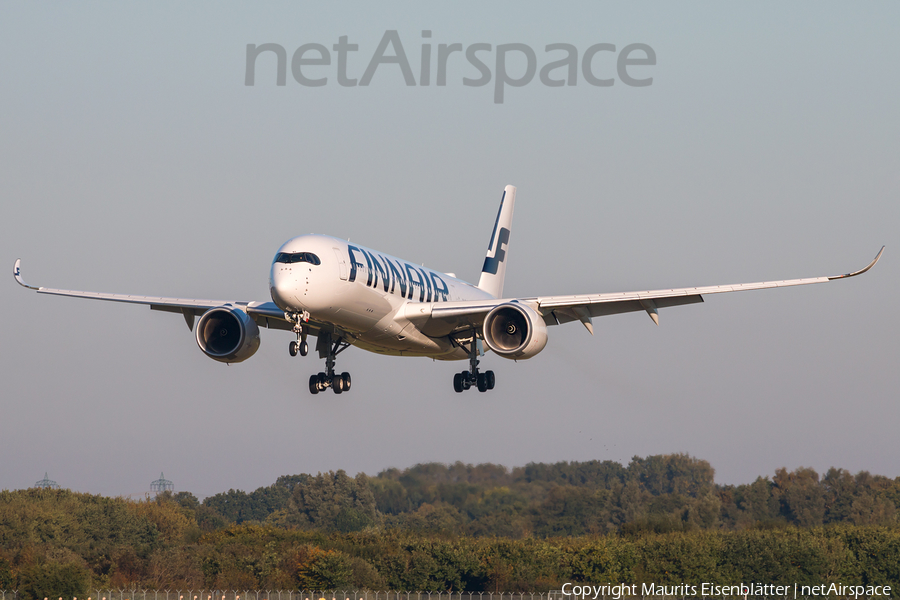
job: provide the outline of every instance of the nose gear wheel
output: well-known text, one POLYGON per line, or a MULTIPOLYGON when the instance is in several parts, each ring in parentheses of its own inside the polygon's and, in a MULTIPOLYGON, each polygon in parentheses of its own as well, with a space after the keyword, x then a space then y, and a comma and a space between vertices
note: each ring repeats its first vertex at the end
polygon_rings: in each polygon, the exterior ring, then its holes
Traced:
POLYGON ((304 327, 304 323, 308 323, 310 315, 306 310, 302 313, 284 313, 287 320, 293 324, 292 331, 296 334, 297 338, 295 341, 291 341, 289 345, 289 354, 293 357, 299 353, 302 357, 308 355, 308 345, 307 341, 308 327, 304 327))

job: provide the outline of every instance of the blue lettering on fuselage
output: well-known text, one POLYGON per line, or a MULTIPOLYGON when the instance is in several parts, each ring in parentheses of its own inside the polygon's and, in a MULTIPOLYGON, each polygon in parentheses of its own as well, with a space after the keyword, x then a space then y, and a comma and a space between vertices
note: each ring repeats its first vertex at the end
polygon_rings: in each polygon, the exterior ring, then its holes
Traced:
POLYGON ((361 253, 363 252, 360 249, 354 246, 348 245, 348 252, 350 259, 350 269, 349 282, 355 282, 357 273, 358 267, 365 267, 362 263, 358 262, 354 254, 354 251, 361 253))
POLYGON ((406 297, 407 291, 407 279, 402 275, 403 269, 398 260, 395 266, 394 261, 387 260, 387 261, 391 275, 392 282, 391 286, 390 293, 396 293, 395 286, 399 282, 401 297, 406 297))
POLYGON ((423 268, 418 268, 419 272, 423 275, 423 280, 426 290, 426 301, 431 302, 432 300, 432 290, 431 286, 430 281, 427 274, 423 268))
POLYGON ((410 288, 408 298, 412 300, 417 286, 419 289, 419 302, 424 302, 424 294, 425 288, 423 284, 422 277, 418 270, 413 266, 407 263, 405 268, 410 284, 410 288))
POLYGON ((350 259, 350 267, 349 282, 356 282, 358 269, 362 268, 367 270, 366 287, 378 288, 380 276, 382 289, 386 292, 416 301, 414 297, 418 287, 418 302, 449 301, 449 289, 447 284, 439 274, 398 260, 393 261, 382 255, 348 244, 348 252, 350 259), (356 259, 357 254, 361 254, 365 259, 365 264, 356 259))
POLYGON ((383 288, 385 292, 389 292, 390 280, 390 271, 380 262, 387 259, 378 255, 371 253, 372 262, 375 272, 373 275, 374 280, 373 283, 373 287, 378 287, 377 278, 380 274, 383 284, 383 288))
POLYGON ((436 301, 449 301, 449 290, 446 282, 436 273, 432 272, 431 275, 431 280, 433 285, 436 301))
POLYGON ((373 284, 373 278, 374 276, 371 259, 368 253, 363 250, 361 250, 366 260, 368 276, 367 277, 367 286, 371 287, 373 284))

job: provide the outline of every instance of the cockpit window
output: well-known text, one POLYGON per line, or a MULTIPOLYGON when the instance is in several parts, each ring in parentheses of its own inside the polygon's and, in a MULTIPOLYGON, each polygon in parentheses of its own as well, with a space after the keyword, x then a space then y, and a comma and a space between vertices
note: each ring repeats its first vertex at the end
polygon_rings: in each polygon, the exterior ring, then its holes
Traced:
POLYGON ((321 262, 318 256, 310 252, 282 253, 277 253, 275 260, 276 263, 283 263, 287 264, 307 262, 313 265, 320 265, 321 262))

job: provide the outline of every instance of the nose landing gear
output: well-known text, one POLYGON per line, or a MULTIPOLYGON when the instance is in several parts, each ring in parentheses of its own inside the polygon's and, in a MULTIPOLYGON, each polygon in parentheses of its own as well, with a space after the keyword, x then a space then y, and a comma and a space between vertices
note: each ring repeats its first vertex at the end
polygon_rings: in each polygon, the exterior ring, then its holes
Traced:
POLYGON ((478 348, 474 337, 473 337, 469 351, 470 370, 454 374, 453 383, 454 390, 459 393, 469 389, 475 385, 480 392, 485 392, 494 388, 495 382, 495 377, 494 372, 490 370, 483 372, 479 372, 478 348))
POLYGON ((309 383, 309 390, 313 395, 331 388, 336 395, 350 390, 351 384, 351 377, 348 372, 336 373, 334 369, 337 355, 351 345, 340 338, 333 342, 331 334, 321 331, 318 336, 317 349, 320 358, 326 358, 326 371, 310 376, 309 383))
POLYGON ((297 341, 290 341, 289 348, 290 356, 295 357, 298 353, 302 356, 308 355, 308 346, 307 339, 308 331, 304 330, 303 323, 309 322, 309 313, 305 311, 302 313, 286 314, 287 320, 293 324, 292 331, 297 335, 297 341))

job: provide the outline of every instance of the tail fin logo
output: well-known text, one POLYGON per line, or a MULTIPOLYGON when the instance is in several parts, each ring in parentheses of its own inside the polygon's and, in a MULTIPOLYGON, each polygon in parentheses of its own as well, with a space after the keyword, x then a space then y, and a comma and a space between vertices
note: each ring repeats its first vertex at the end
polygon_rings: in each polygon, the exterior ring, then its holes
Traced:
POLYGON ((493 249, 493 256, 486 256, 482 272, 496 275, 500 264, 504 261, 506 254, 503 246, 508 246, 510 231, 506 227, 501 227, 498 234, 499 221, 502 213, 506 194, 505 189, 501 198, 500 205, 488 248, 489 252, 493 249), (496 238, 497 245, 493 246, 496 238))
POLYGON ((483 267, 483 272, 496 275, 499 267, 499 265, 505 260, 506 252, 503 246, 508 246, 510 231, 506 227, 500 228, 496 249, 493 257, 486 257, 483 267))

